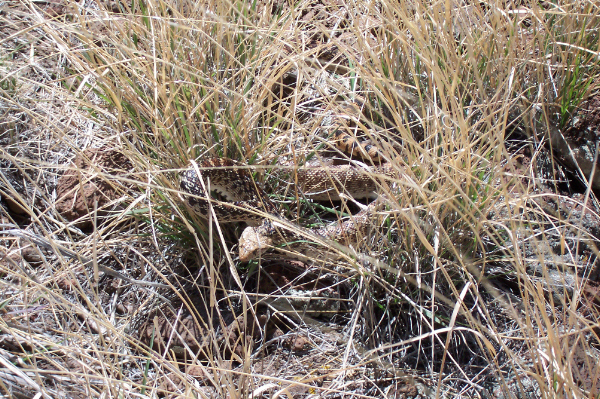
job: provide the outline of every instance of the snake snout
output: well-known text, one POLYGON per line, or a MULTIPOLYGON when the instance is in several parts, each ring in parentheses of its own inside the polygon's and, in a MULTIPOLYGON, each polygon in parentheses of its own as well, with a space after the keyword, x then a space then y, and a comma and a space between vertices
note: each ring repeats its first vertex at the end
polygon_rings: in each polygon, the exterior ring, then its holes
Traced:
POLYGON ((258 257, 270 247, 272 246, 273 242, 272 238, 266 236, 260 233, 261 229, 258 227, 247 227, 242 234, 239 241, 239 257, 240 261, 245 262, 258 257))

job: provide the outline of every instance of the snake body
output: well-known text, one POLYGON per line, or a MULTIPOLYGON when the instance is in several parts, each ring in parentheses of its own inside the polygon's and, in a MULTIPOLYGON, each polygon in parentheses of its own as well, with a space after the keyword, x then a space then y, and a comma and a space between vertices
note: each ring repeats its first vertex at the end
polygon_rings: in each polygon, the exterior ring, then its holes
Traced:
MULTIPOLYGON (((346 246, 356 243, 370 228, 374 207, 370 206, 343 222, 336 222, 318 229, 305 229, 286 220, 279 215, 274 204, 264 191, 252 178, 247 166, 227 158, 211 158, 202 161, 197 165, 193 165, 182 173, 180 185, 186 204, 197 214, 207 218, 212 209, 218 222, 235 222, 242 221, 251 225, 243 233, 240 239, 239 250, 240 260, 247 261, 263 254, 265 250, 294 242, 304 243, 311 237, 317 240, 330 240, 346 246), (213 190, 224 196, 228 202, 221 202, 211 199, 207 192, 213 190)), ((308 198, 319 200, 339 200, 341 192, 358 199, 372 196, 377 187, 377 183, 371 175, 391 176, 394 172, 389 164, 379 166, 371 166, 368 170, 352 165, 290 169, 290 173, 294 173, 299 190, 308 198)), ((295 245, 294 250, 304 257, 314 257, 309 245, 295 245)))
POLYGON ((212 205, 219 222, 246 222, 251 225, 258 225, 264 218, 256 213, 261 210, 269 214, 275 213, 275 206, 262 189, 253 180, 249 172, 239 162, 226 158, 211 158, 201 161, 198 165, 194 165, 186 170, 181 174, 180 185, 182 192, 186 193, 185 202, 195 213, 201 216, 208 217, 212 205), (228 202, 209 201, 209 196, 206 191, 215 191, 223 195, 228 202))

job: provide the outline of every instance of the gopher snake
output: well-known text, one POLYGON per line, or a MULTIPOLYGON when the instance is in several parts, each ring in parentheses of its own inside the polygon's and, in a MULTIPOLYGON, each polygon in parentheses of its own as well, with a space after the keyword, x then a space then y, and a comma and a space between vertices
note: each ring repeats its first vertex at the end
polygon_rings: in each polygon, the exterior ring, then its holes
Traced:
MULTIPOLYGON (((242 262, 258 257, 268 248, 285 245, 293 241, 306 241, 299 231, 319 240, 330 240, 346 246, 357 243, 360 238, 365 236, 372 223, 372 219, 376 206, 372 204, 346 221, 333 223, 318 229, 306 230, 292 224, 277 213, 276 207, 263 190, 253 180, 246 166, 227 158, 211 158, 189 168, 182 173, 180 186, 186 203, 196 213, 206 218, 213 208, 218 222, 229 222, 244 221, 250 225, 241 235, 239 247, 239 257, 242 262), (206 192, 213 190, 224 196, 228 202, 209 201, 206 192)), ((340 200, 342 192, 356 199, 371 197, 378 186, 371 176, 390 177, 395 173, 390 164, 370 167, 366 170, 357 166, 349 165, 298 169, 294 171, 299 190, 308 198, 319 200, 340 200)), ((294 246, 302 257, 312 257, 316 254, 307 246, 294 246)), ((359 151, 359 145, 349 139, 344 141, 346 148, 359 151)))

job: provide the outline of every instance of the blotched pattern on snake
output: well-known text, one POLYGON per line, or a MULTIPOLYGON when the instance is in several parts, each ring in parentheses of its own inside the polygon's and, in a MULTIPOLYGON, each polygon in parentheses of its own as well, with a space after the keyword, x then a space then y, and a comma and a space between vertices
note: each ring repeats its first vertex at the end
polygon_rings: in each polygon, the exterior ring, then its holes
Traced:
MULTIPOLYGON (((226 158, 210 158, 202 161, 181 173, 181 188, 185 202, 196 213, 207 218, 212 209, 219 223, 242 221, 250 225, 242 234, 239 245, 240 260, 245 261, 259 257, 269 248, 285 246, 295 241, 292 252, 283 248, 279 249, 290 253, 291 257, 312 258, 322 255, 314 249, 314 245, 301 245, 308 241, 333 241, 344 246, 355 244, 360 238, 365 236, 371 226, 373 214, 376 210, 376 203, 365 207, 362 211, 343 222, 336 222, 318 229, 305 229, 290 222, 279 215, 274 204, 263 190, 252 178, 248 166, 226 158), (228 202, 220 202, 209 198, 206 191, 216 191, 225 197, 228 202)), ((318 200, 339 200, 341 194, 359 199, 373 196, 378 184, 372 177, 374 174, 383 178, 394 176, 395 172, 390 164, 363 168, 351 165, 290 169, 290 173, 294 173, 298 188, 307 198, 318 200)))

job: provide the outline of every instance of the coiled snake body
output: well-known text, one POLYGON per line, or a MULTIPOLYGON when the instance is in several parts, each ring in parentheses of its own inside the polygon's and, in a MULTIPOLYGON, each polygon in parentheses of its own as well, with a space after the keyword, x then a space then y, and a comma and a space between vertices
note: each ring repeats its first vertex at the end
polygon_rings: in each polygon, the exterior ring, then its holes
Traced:
MULTIPOLYGON (((180 186, 186 203, 196 213, 207 218, 212 209, 218 222, 229 222, 244 221, 250 225, 242 234, 239 245, 239 256, 241 261, 247 261, 260 256, 269 248, 286 245, 292 242, 306 242, 307 238, 312 241, 330 240, 345 246, 355 244, 366 234, 372 223, 372 217, 376 207, 372 205, 365 207, 362 211, 343 222, 336 222, 321 228, 309 230, 295 225, 280 216, 275 205, 263 190, 252 178, 247 166, 227 158, 211 158, 189 168, 182 173, 180 186), (221 202, 209 199, 207 192, 214 190, 224 196, 228 202, 221 202)), ((391 176, 394 172, 392 167, 387 163, 382 165, 363 168, 351 165, 305 168, 298 168, 293 170, 299 191, 307 198, 318 200, 338 200, 345 195, 358 199, 372 197, 378 183, 371 177, 375 174, 382 177, 391 176)), ((294 253, 308 259, 317 256, 311 246, 294 245, 294 253)), ((360 144, 349 144, 351 149, 360 150, 360 144)))

